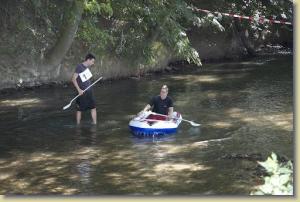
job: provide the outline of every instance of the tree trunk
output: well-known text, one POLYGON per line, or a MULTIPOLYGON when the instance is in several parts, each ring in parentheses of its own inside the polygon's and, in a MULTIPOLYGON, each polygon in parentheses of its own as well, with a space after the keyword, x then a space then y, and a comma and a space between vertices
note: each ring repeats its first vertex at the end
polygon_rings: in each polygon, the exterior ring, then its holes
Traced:
POLYGON ((71 45, 76 35, 83 11, 84 4, 83 0, 74 0, 70 9, 67 9, 64 16, 64 21, 61 28, 60 35, 56 43, 52 49, 48 51, 45 58, 43 62, 45 68, 47 68, 47 71, 54 71, 59 65, 65 56, 71 45))
POLYGON ((252 57, 256 55, 255 50, 253 46, 250 42, 248 38, 245 35, 245 34, 244 30, 243 30, 241 25, 239 19, 234 19, 234 23, 233 26, 235 30, 236 31, 239 38, 240 38, 243 45, 246 49, 248 54, 252 57))

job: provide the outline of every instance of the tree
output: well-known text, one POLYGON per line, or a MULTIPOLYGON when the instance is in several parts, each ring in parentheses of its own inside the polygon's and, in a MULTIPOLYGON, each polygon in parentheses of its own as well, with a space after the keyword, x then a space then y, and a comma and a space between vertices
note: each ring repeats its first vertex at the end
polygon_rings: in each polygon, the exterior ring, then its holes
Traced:
POLYGON ((42 62, 44 67, 48 70, 44 72, 46 72, 51 74, 56 67, 61 63, 67 52, 71 46, 74 39, 76 35, 83 11, 84 5, 84 1, 82 0, 74 0, 70 2, 70 8, 65 9, 63 24, 62 23, 61 29, 59 33, 59 36, 54 46, 50 49, 46 55, 46 56, 42 62))
MULTIPOLYGON (((271 24, 268 22, 261 23, 261 19, 266 18, 275 20, 292 21, 293 17, 293 5, 292 1, 272 0, 245 0, 241 1, 237 0, 227 0, 219 1, 221 0, 214 1, 202 0, 198 1, 190 0, 189 3, 197 7, 210 10, 214 12, 219 12, 219 14, 209 14, 225 28, 227 34, 231 32, 228 30, 233 30, 234 35, 233 37, 239 38, 242 44, 247 51, 248 55, 255 55, 255 49, 266 42, 267 42, 268 35, 270 39, 277 36, 284 30, 288 30, 292 38, 292 28, 285 25, 277 24, 271 24), (235 18, 231 17, 224 16, 220 13, 227 13, 253 17, 252 21, 235 18)), ((208 14, 204 13, 198 13, 198 16, 202 17, 208 14)))
MULTIPOLYGON (((178 0, 170 2, 162 0, 149 1, 141 0, 132 1, 128 0, 120 1, 116 0, 106 1, 100 1, 92 0, 88 2, 89 8, 84 18, 83 26, 79 34, 84 39, 87 44, 92 45, 96 39, 92 36, 99 36, 98 40, 101 39, 101 44, 108 45, 107 49, 110 53, 118 57, 126 58, 130 61, 133 61, 134 65, 143 64, 148 65, 152 63, 157 56, 157 45, 166 48, 174 55, 196 64, 201 65, 200 59, 196 50, 192 48, 188 38, 185 33, 185 20, 191 20, 194 15, 191 10, 187 8, 189 6, 182 0, 178 0), (106 29, 100 26, 100 22, 104 22, 109 25, 106 29)), ((103 46, 98 48, 103 50, 103 46)))

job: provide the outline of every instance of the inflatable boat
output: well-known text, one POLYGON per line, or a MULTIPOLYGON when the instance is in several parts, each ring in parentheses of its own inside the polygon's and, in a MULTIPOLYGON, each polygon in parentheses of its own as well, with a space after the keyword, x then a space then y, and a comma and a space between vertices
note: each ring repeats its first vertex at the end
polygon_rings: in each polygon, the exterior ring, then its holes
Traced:
POLYGON ((144 112, 134 118, 129 122, 129 126, 132 133, 137 136, 147 136, 160 135, 173 134, 177 132, 177 129, 182 120, 182 118, 181 114, 177 112, 173 112, 173 119, 168 121, 165 115, 154 114, 151 112, 144 112))

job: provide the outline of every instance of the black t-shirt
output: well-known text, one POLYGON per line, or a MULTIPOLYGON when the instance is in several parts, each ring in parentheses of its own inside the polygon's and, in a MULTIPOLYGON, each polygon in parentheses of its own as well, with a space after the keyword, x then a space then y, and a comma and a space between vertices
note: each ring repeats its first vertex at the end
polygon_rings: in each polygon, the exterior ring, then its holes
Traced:
MULTIPOLYGON (((79 75, 78 76, 76 80, 80 89, 83 90, 84 90, 89 86, 91 85, 91 81, 90 79, 84 82, 83 83, 79 75)), ((78 64, 76 68, 75 73, 79 74, 83 72, 88 68, 82 64, 78 64)), ((89 90, 91 90, 90 88, 89 90)))
POLYGON ((161 114, 168 115, 168 113, 169 107, 173 107, 173 102, 171 98, 167 96, 163 101, 159 95, 157 96, 155 96, 150 100, 149 104, 152 108, 153 105, 153 112, 161 114))

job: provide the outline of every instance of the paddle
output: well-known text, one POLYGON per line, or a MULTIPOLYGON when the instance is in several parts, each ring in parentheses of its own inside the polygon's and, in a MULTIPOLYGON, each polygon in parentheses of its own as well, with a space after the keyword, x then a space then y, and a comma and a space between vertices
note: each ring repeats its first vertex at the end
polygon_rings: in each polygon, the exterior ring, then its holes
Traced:
MULTIPOLYGON (((201 125, 202 124, 195 123, 195 122, 180 118, 174 117, 172 118, 175 119, 180 119, 189 123, 193 126, 197 127, 201 125)), ((151 112, 151 114, 160 115, 160 116, 169 117, 167 115, 159 114, 160 113, 151 112)))
POLYGON ((143 121, 156 122, 171 122, 167 120, 162 120, 152 119, 144 119, 140 120, 143 121))
MULTIPOLYGON (((64 110, 70 107, 73 101, 80 96, 79 94, 71 100, 70 103, 63 107, 63 111, 64 110)), ((98 79, 84 90, 83 92, 85 92, 87 90, 100 80, 103 78, 101 77, 98 79)))

